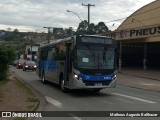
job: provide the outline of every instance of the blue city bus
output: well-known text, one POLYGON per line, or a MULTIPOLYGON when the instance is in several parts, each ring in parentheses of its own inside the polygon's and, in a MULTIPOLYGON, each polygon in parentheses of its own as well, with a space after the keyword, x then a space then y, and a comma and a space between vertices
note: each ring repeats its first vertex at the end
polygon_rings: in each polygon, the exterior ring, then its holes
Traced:
POLYGON ((89 35, 78 35, 80 36, 75 36, 63 39, 56 40, 53 42, 40 46, 38 52, 37 64, 37 68, 36 72, 39 77, 41 78, 43 83, 46 83, 46 81, 49 81, 59 85, 62 91, 65 92, 69 89, 91 89, 95 92, 99 92, 101 89, 106 88, 111 88, 116 86, 116 42, 114 39, 103 36, 89 35))

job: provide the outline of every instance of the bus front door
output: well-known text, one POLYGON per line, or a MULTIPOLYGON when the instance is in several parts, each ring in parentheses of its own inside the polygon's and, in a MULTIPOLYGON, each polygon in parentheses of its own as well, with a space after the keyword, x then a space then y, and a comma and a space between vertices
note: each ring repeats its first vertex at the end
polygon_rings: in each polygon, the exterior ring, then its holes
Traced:
POLYGON ((66 55, 65 64, 64 77, 64 82, 65 86, 67 86, 69 81, 69 75, 72 71, 72 67, 71 56, 71 43, 67 43, 66 46, 66 55))

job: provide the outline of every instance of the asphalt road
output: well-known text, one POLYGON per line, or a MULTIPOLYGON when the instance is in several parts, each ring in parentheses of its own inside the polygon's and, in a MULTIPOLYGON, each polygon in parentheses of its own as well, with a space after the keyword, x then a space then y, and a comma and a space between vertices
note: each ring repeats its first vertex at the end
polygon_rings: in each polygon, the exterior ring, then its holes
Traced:
MULTIPOLYGON (((58 86, 55 85, 50 83, 46 84, 43 84, 39 78, 37 77, 35 72, 29 71, 23 71, 20 69, 16 69, 15 67, 11 67, 10 69, 15 72, 18 76, 31 86, 37 91, 46 99, 47 103, 43 107, 43 111, 160 111, 160 93, 150 91, 146 91, 141 89, 132 88, 120 85, 119 86, 118 84, 116 88, 110 88, 102 90, 100 93, 94 93, 90 91, 84 90, 80 90, 72 91, 69 93, 62 93, 58 86)), ((121 119, 126 120, 131 120, 136 118, 130 117, 110 117, 112 118, 104 117, 85 117, 77 116, 76 113, 72 113, 68 116, 72 116, 70 117, 58 117, 50 118, 52 117, 42 118, 38 118, 37 120, 41 119, 48 120, 84 120, 108 120, 106 119, 112 120, 110 119, 119 120, 121 119)), ((141 117, 136 119, 142 120, 140 119, 149 120, 154 119, 158 120, 160 118, 152 117, 141 117)), ((88 113, 86 112, 87 115, 92 116, 91 114, 95 115, 99 112, 88 113)), ((132 76, 128 76, 128 79, 137 79, 137 77, 132 76)))

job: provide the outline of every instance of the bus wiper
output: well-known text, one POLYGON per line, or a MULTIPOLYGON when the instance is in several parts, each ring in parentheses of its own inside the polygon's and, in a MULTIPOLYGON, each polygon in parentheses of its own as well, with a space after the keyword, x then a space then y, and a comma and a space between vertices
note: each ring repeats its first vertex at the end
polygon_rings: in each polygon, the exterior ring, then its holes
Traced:
POLYGON ((107 46, 107 45, 104 46, 103 55, 103 62, 106 61, 106 57, 105 57, 107 46))
MULTIPOLYGON (((91 54, 94 58, 94 64, 97 68, 98 66, 96 63, 96 59, 95 50, 93 54, 93 52, 87 43, 86 46, 90 52, 91 54)), ((98 57, 98 59, 99 59, 99 58, 98 57)))

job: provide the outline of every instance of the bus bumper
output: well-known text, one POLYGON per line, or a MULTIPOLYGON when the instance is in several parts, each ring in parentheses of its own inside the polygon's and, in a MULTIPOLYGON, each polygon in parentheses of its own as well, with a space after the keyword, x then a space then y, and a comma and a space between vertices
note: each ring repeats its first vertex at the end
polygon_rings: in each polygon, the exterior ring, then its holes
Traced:
POLYGON ((87 84, 83 81, 81 81, 75 78, 71 78, 73 79, 69 81, 68 88, 71 89, 88 89, 92 88, 90 89, 99 88, 101 89, 106 88, 115 88, 116 86, 116 77, 112 80, 109 81, 111 82, 107 85, 105 85, 101 84, 101 81, 100 81, 97 83, 92 82, 92 85, 89 85, 87 84))

